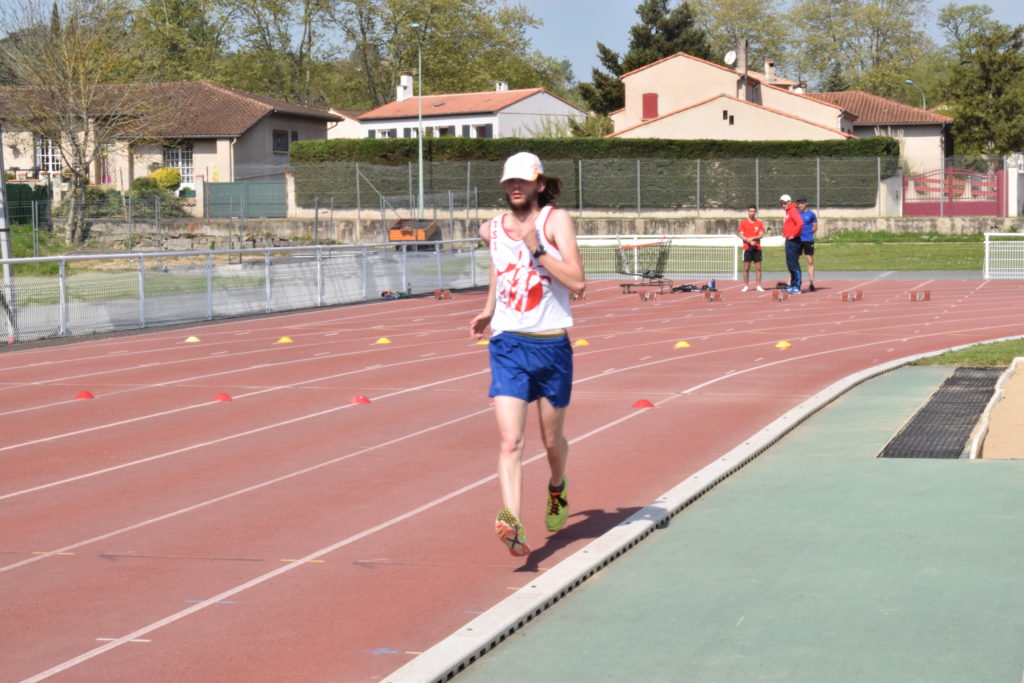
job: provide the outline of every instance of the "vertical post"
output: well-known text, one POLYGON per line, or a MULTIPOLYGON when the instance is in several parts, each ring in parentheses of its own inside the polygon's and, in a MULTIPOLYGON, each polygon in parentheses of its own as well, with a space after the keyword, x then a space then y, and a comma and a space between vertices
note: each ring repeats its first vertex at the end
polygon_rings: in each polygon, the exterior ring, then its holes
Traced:
POLYGON ((413 180, 413 166, 411 162, 407 162, 408 188, 408 196, 409 206, 412 207, 414 201, 413 180))
POLYGON ((62 256, 59 262, 59 275, 58 279, 59 295, 59 335, 63 337, 68 335, 68 318, 69 320, 66 274, 66 261, 62 256))
POLYGON ((402 282, 406 283, 406 290, 408 294, 411 294, 411 284, 408 279, 407 250, 407 245, 404 243, 401 244, 401 256, 402 278, 402 282))
POLYGON ((636 161, 636 189, 637 211, 637 217, 641 217, 641 183, 640 179, 641 169, 641 162, 639 158, 636 161))
POLYGON ((144 255, 140 254, 137 259, 137 263, 139 295, 139 327, 143 329, 146 325, 145 312, 145 270, 144 255))
POLYGON ((470 246, 471 284, 472 288, 477 286, 476 268, 476 258, 477 244, 474 240, 470 246))
POLYGON ((760 199, 759 195, 760 191, 760 183, 759 162, 759 158, 755 158, 755 206, 760 207, 760 199))
POLYGON ((128 231, 128 250, 131 251, 133 247, 132 241, 133 229, 133 214, 132 197, 129 195, 127 199, 127 209, 128 231))
POLYGON ((314 207, 313 230, 313 245, 319 244, 319 214, 320 200, 318 196, 314 198, 314 207))
POLYGON ((324 281, 322 248, 318 245, 315 247, 316 261, 316 286, 317 290, 316 297, 316 306, 321 308, 324 304, 324 281))
POLYGON ((212 321, 213 317, 213 270, 212 253, 208 252, 206 260, 206 278, 207 300, 207 319, 212 321))
POLYGON ((361 196, 359 163, 356 161, 355 168, 355 181, 356 193, 357 225, 361 229, 361 196))
POLYGON ((697 158, 696 163, 696 212, 698 217, 700 216, 701 196, 701 160, 697 158))
POLYGON ((883 206, 884 194, 882 190, 881 179, 881 157, 876 157, 876 185, 879 199, 878 200, 878 215, 879 217, 883 216, 883 206))
POLYGON ((578 195, 578 217, 582 219, 583 205, 583 188, 584 184, 583 173, 583 161, 582 159, 578 161, 578 176, 579 180, 578 195))
POLYGON ((32 223, 33 245, 33 256, 39 258, 39 201, 35 199, 32 203, 32 223))
POLYGON ((435 258, 437 274, 437 288, 444 288, 442 269, 440 247, 440 242, 435 242, 435 258))
POLYGON ((271 273, 271 261, 270 250, 266 248, 265 253, 265 304, 266 312, 268 313, 272 312, 272 296, 271 273))
POLYGON ((821 193, 820 188, 821 183, 820 166, 820 157, 816 157, 816 186, 815 191, 816 201, 815 203, 816 207, 816 211, 820 213, 820 209, 821 205, 820 196, 821 193))
MULTIPOLYGON (((3 281, 3 288, 0 299, 8 325, 8 343, 14 343, 17 339, 17 327, 13 264, 5 262, 2 267, 3 281)), ((6 172, 4 167, 2 150, 3 144, 2 128, 0 130, 0 258, 9 259, 13 257, 11 234, 8 222, 6 182, 6 172)))
POLYGON ((465 216, 467 227, 469 222, 469 211, 471 200, 471 161, 467 161, 466 172, 466 193, 465 216))
POLYGON ((362 252, 362 298, 364 301, 368 299, 368 295, 369 285, 368 281, 369 277, 369 253, 368 248, 364 245, 362 252))

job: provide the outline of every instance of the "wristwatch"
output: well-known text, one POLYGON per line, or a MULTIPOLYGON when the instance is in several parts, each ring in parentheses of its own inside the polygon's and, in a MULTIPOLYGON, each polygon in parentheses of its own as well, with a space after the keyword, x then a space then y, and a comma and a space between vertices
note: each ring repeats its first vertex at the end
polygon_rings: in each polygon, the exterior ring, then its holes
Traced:
POLYGON ((533 251, 532 255, 535 259, 539 259, 539 257, 547 253, 545 248, 543 244, 540 244, 535 251, 533 251))

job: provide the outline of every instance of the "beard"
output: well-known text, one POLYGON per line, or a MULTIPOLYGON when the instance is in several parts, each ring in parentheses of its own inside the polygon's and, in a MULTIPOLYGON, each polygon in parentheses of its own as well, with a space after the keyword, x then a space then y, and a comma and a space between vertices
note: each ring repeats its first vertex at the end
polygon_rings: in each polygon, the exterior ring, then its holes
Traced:
POLYGON ((510 209, 514 211, 530 209, 536 205, 539 194, 537 187, 535 185, 533 189, 524 189, 519 191, 519 197, 514 199, 508 191, 505 192, 505 197, 506 203, 510 209))

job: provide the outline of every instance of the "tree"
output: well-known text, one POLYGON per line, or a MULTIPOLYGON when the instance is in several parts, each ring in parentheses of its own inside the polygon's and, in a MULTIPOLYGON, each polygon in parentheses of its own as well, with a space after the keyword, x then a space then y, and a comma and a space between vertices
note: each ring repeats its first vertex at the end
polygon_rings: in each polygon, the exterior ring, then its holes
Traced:
POLYGON ((597 43, 599 61, 609 73, 604 73, 595 68, 592 72, 592 82, 580 84, 580 95, 594 112, 606 115, 624 106, 624 87, 619 77, 625 73, 673 54, 683 52, 705 59, 711 59, 711 47, 707 34, 697 26, 694 12, 688 3, 682 2, 670 11, 669 0, 643 0, 636 10, 641 21, 630 29, 629 50, 621 57, 601 43, 597 43))
POLYGON ((144 57, 160 80, 211 80, 216 78, 225 45, 225 31, 229 29, 228 17, 218 15, 219 3, 209 0, 142 0, 133 16, 132 27, 136 37, 142 44, 144 57))
POLYGON ((311 106, 326 105, 317 84, 320 73, 326 69, 326 61, 334 54, 326 36, 332 3, 328 0, 227 0, 220 5, 230 15, 235 26, 236 42, 228 47, 233 49, 223 60, 220 75, 223 84, 242 90, 270 95, 288 101, 311 106))
POLYGON ((917 19, 927 14, 927 0, 838 0, 824 4, 816 0, 798 0, 791 10, 795 35, 791 36, 790 44, 796 48, 787 57, 788 72, 818 88, 827 83, 833 85, 839 83, 885 96, 904 95, 905 70, 935 48, 917 19))
POLYGON ((149 74, 138 67, 142 62, 137 43, 130 39, 130 6, 119 0, 58 0, 49 14, 32 2, 7 6, 2 18, 8 36, 18 36, 2 45, 4 62, 11 70, 17 87, 4 89, 0 100, 6 130, 16 129, 46 140, 59 149, 65 170, 70 173, 72 189, 67 226, 68 243, 80 242, 84 234, 84 217, 82 212, 91 164, 110 146, 144 138, 170 112, 158 91, 138 84, 149 74))
POLYGON ((695 0, 694 7, 700 25, 709 35, 715 60, 721 60, 728 51, 735 49, 740 38, 747 40, 747 68, 755 68, 767 59, 781 60, 785 53, 787 28, 778 10, 778 4, 765 0, 695 0))
POLYGON ((1013 27, 996 22, 983 22, 966 31, 957 33, 960 37, 952 46, 957 54, 956 62, 949 71, 946 89, 955 120, 952 129, 955 144, 959 152, 988 153, 1007 153, 1024 149, 1024 25, 1013 27))
POLYGON ((556 92, 570 87, 572 76, 565 63, 543 55, 532 48, 526 31, 539 25, 538 21, 520 7, 493 6, 492 2, 479 0, 342 0, 333 14, 333 23, 341 33, 347 50, 346 58, 336 62, 337 68, 358 85, 367 106, 378 106, 392 100, 400 74, 416 72, 418 46, 422 55, 423 68, 422 81, 424 94, 491 90, 497 80, 507 82, 511 88, 544 87, 556 92))

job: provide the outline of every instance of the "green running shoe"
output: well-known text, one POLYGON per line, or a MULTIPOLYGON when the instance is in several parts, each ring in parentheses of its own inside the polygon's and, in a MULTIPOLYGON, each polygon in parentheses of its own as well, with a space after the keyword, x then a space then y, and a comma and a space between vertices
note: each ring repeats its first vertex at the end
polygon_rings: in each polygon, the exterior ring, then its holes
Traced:
POLYGON ((498 513, 495 525, 495 531, 501 541, 506 545, 513 556, 525 556, 530 552, 525 531, 516 516, 508 508, 504 508, 498 513))
POLYGON ((567 488, 567 478, 564 478, 561 491, 555 492, 551 491, 549 486, 549 495, 546 513, 546 526, 549 531, 556 531, 562 528, 566 521, 568 513, 567 488))

